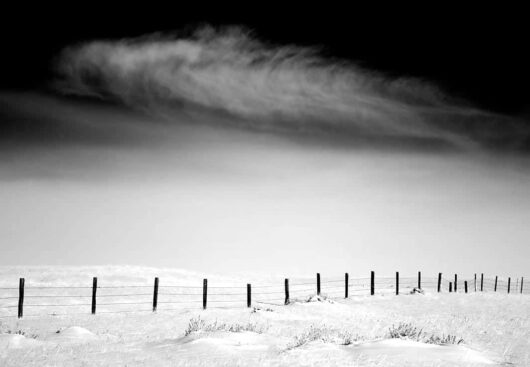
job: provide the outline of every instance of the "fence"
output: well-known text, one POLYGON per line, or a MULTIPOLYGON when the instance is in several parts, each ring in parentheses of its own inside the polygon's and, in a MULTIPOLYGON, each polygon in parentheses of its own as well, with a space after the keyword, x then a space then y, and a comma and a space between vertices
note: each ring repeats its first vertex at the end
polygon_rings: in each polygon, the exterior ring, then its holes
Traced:
POLYGON ((279 306, 306 299, 313 296, 320 296, 332 299, 345 299, 353 297, 380 294, 400 294, 428 290, 436 292, 481 292, 530 293, 524 287, 524 279, 486 278, 481 273, 478 279, 476 273, 472 279, 460 279, 457 274, 449 280, 440 273, 435 277, 422 277, 422 273, 418 272, 417 277, 400 277, 399 272, 393 277, 376 277, 373 271, 368 278, 350 278, 348 272, 341 278, 321 279, 320 273, 316 273, 316 281, 312 279, 285 279, 283 283, 239 286, 208 286, 208 280, 204 278, 202 286, 176 285, 163 285, 157 277, 152 285, 128 285, 112 286, 98 285, 98 278, 93 278, 92 286, 27 286, 24 278, 20 278, 18 287, 0 288, 0 318, 46 316, 44 315, 65 316, 92 313, 155 312, 161 310, 177 310, 203 308, 227 308, 258 305, 272 305, 279 306), (39 313, 34 310, 43 310, 47 313, 39 313), (24 315, 29 308, 30 314, 24 315))

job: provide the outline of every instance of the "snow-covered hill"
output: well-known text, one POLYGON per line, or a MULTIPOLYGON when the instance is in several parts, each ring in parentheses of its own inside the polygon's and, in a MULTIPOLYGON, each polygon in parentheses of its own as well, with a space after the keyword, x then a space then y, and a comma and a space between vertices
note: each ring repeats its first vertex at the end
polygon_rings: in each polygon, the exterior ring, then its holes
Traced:
MULTIPOLYGON (((245 286, 250 280, 255 284, 269 284, 276 280, 257 276, 227 277, 168 269, 111 266, 107 267, 62 267, 0 268, 0 287, 13 289, 2 289, 3 304, 16 304, 17 287, 18 277, 26 277, 27 296, 38 292, 53 292, 53 297, 64 291, 67 297, 57 297, 50 300, 65 304, 90 301, 68 297, 75 291, 84 296, 89 296, 92 276, 99 276, 100 285, 119 288, 98 289, 98 296, 110 292, 124 292, 110 299, 145 299, 144 305, 121 305, 116 313, 110 313, 117 308, 98 306, 98 314, 92 316, 86 306, 66 306, 64 313, 58 313, 53 306, 27 308, 23 320, 11 316, 16 308, 0 317, 0 366, 31 366, 54 365, 82 366, 134 365, 157 366, 201 365, 206 366, 262 365, 457 366, 502 364, 512 363, 518 366, 530 366, 530 295, 485 292, 439 294, 426 287, 425 294, 411 294, 403 290, 402 295, 396 296, 390 292, 371 296, 366 292, 356 292, 346 301, 340 295, 340 289, 333 293, 331 286, 340 288, 340 276, 323 279, 323 291, 330 289, 328 297, 310 297, 313 286, 308 283, 306 296, 290 296, 294 301, 288 306, 274 300, 283 290, 283 285, 254 290, 272 301, 260 303, 259 294, 253 295, 253 307, 246 308, 245 286), (191 293, 200 288, 203 276, 208 278, 212 293, 228 292, 231 297, 240 296, 241 301, 212 303, 207 310, 202 310, 200 301, 190 304, 160 304, 157 313, 150 312, 152 297, 152 283, 155 276, 161 277, 161 284, 188 286, 191 293), (88 287, 71 290, 66 288, 32 289, 30 288, 71 286, 88 287), (234 284, 241 284, 241 289, 223 288, 234 284), (146 296, 128 296, 132 291, 146 296), (125 288, 130 285, 141 286, 146 288, 125 288)), ((29 297, 25 304, 47 303, 49 298, 35 299, 29 297)), ((185 295, 174 295, 173 300, 184 299, 185 295)), ((171 293, 169 288, 159 292, 171 293)), ((161 295, 160 302, 168 299, 161 295)))

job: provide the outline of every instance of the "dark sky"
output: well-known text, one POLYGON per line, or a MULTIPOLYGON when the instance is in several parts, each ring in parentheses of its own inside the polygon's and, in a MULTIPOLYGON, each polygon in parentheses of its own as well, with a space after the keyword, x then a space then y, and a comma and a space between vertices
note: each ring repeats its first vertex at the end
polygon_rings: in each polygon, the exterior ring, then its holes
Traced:
MULTIPOLYGON (((510 14, 494 9, 486 14, 480 10, 442 9, 337 8, 326 2, 292 9, 264 2, 237 9, 214 9, 201 2, 193 12, 174 0, 172 9, 147 2, 141 4, 103 5, 91 2, 53 8, 26 3, 0 8, 0 208, 0 264, 103 264, 124 263, 179 267, 212 271, 254 270, 335 271, 354 266, 360 272, 400 269, 413 274, 417 270, 419 257, 424 268, 443 272, 476 269, 515 276, 527 271, 530 206, 530 126, 527 94, 529 82, 525 12, 513 8, 510 14), (164 63, 152 62, 138 72, 122 73, 131 50, 110 62, 95 63, 102 79, 88 77, 78 86, 74 77, 86 71, 82 63, 69 78, 74 92, 97 90, 99 80, 106 80, 121 104, 103 103, 93 98, 60 97, 41 91, 53 77, 50 68, 53 58, 67 45, 98 39, 126 38, 187 28, 191 31, 204 24, 247 26, 261 40, 275 43, 319 47, 325 57, 350 60, 376 74, 327 62, 320 68, 304 67, 304 62, 275 64, 269 59, 257 66, 243 62, 241 49, 224 44, 194 42, 197 47, 209 47, 205 57, 189 62, 189 44, 164 63), (429 96, 431 83, 442 87, 446 94, 479 105, 478 109, 429 96), (404 79, 403 85, 378 76, 380 72, 404 79), (411 75, 431 82, 413 83, 411 75), (180 64, 192 72, 177 73, 180 64), (458 256, 439 258, 440 251, 458 256), (222 60, 227 49, 236 55, 222 60), (120 98, 132 91, 132 99, 120 98)), ((150 57, 151 42, 134 55, 135 61, 150 57)))
POLYGON ((131 37, 153 32, 177 30, 202 24, 223 25, 243 25, 255 31, 258 38, 280 44, 289 43, 320 46, 324 55, 352 60, 365 67, 398 76, 414 76, 433 81, 452 96, 463 98, 485 109, 504 113, 527 116, 529 109, 527 87, 530 81, 529 63, 530 57, 526 54, 528 29, 523 12, 512 8, 509 13, 498 9, 433 8, 429 9, 388 9, 381 6, 375 9, 326 7, 322 4, 288 9, 270 4, 255 5, 247 7, 214 9, 202 4, 195 9, 171 8, 152 5, 109 6, 90 2, 90 4, 62 7, 35 7, 29 4, 3 7, 1 27, 2 53, 0 75, 2 88, 17 88, 42 87, 51 77, 50 69, 51 59, 65 46, 86 40, 131 37))

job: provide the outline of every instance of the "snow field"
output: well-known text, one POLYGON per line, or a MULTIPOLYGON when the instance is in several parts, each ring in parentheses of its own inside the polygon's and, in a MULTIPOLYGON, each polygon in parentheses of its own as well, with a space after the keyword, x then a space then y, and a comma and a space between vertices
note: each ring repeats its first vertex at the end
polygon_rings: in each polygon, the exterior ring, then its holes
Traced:
MULTIPOLYGON (((530 296, 493 293, 450 294, 427 291, 423 294, 404 294, 397 297, 391 293, 353 296, 349 299, 317 297, 304 297, 288 306, 254 303, 251 309, 246 308, 246 295, 237 305, 201 310, 200 303, 192 308, 160 309, 156 312, 105 313, 90 315, 85 307, 83 313, 58 316, 38 316, 19 319, 11 317, 0 318, 0 366, 67 365, 71 366, 142 365, 158 366, 173 365, 231 366, 238 365, 404 366, 463 366, 512 364, 518 366, 530 365, 530 296), (402 323, 413 325, 427 335, 453 335, 464 340, 461 344, 436 345, 406 337, 391 340, 389 329, 402 323), (191 321, 200 319, 202 324, 186 335, 191 321)), ((103 284, 119 286, 152 282, 153 268, 109 268, 70 269, 61 268, 19 269, 33 284, 44 285, 57 284, 63 275, 67 280, 63 284, 83 285, 95 272, 103 284), (135 274, 133 280, 125 274, 135 274)), ((196 283, 204 275, 158 269, 158 277, 180 284, 196 283)), ((210 276, 212 286, 225 286, 243 280, 236 278, 217 279, 210 276)), ((2 285, 12 281, 14 269, 8 269, 2 280, 2 285)), ((262 279, 261 283, 266 284, 271 279, 262 279)), ((252 279, 258 285, 260 279, 252 279)))

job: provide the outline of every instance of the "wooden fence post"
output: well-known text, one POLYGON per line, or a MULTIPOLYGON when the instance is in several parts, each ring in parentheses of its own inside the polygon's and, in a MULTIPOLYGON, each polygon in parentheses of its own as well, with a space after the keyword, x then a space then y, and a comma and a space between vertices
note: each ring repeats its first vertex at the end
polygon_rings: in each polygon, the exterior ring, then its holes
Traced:
POLYGON ((373 271, 371 271, 371 295, 373 296, 375 293, 375 272, 373 271))
POLYGON ((247 284, 247 307, 250 308, 251 306, 251 284, 247 284))
POLYGON ((285 303, 283 304, 288 305, 290 303, 289 290, 289 281, 286 277, 285 282, 285 303))
POLYGON ((97 277, 93 277, 92 296, 91 313, 94 314, 96 313, 96 300, 97 282, 97 277))
POLYGON ((317 273, 317 296, 320 296, 321 290, 320 273, 317 273))
POLYGON ((522 276, 521 281, 520 292, 522 295, 523 291, 523 279, 524 279, 522 276))
POLYGON ((494 291, 495 293, 497 290, 498 276, 495 276, 494 291))
POLYGON ((206 309, 207 307, 207 286, 208 282, 207 279, 203 279, 203 309, 206 309))
POLYGON ((468 293, 468 285, 467 281, 464 281, 465 294, 466 293, 468 293))
POLYGON ((457 292, 457 274, 455 274, 454 281, 454 292, 457 292))
POLYGON ((347 273, 345 273, 345 298, 348 298, 349 292, 349 274, 347 273))
POLYGON ((437 288, 438 294, 441 290, 442 274, 443 273, 439 273, 438 276, 438 286, 437 288))
POLYGON ((153 301, 153 311, 154 313, 157 309, 158 293, 159 282, 159 278, 157 277, 155 277, 154 282, 153 301))
POLYGON ((451 294, 452 290, 452 282, 449 282, 449 291, 451 294))
POLYGON ((22 318, 23 316, 23 312, 24 294, 25 279, 20 277, 19 281, 19 291, 18 310, 18 318, 22 318))
POLYGON ((474 277, 474 290, 476 293, 477 289, 477 275, 475 272, 474 277))
POLYGON ((396 289, 395 291, 396 295, 399 295, 399 272, 396 272, 396 289))
POLYGON ((484 275, 485 274, 481 273, 480 289, 481 292, 483 292, 483 281, 484 275))
POLYGON ((419 271, 418 274, 418 289, 421 289, 421 271, 419 271))
POLYGON ((510 293, 510 289, 511 279, 509 276, 508 281, 508 286, 507 293, 509 294, 510 293))

